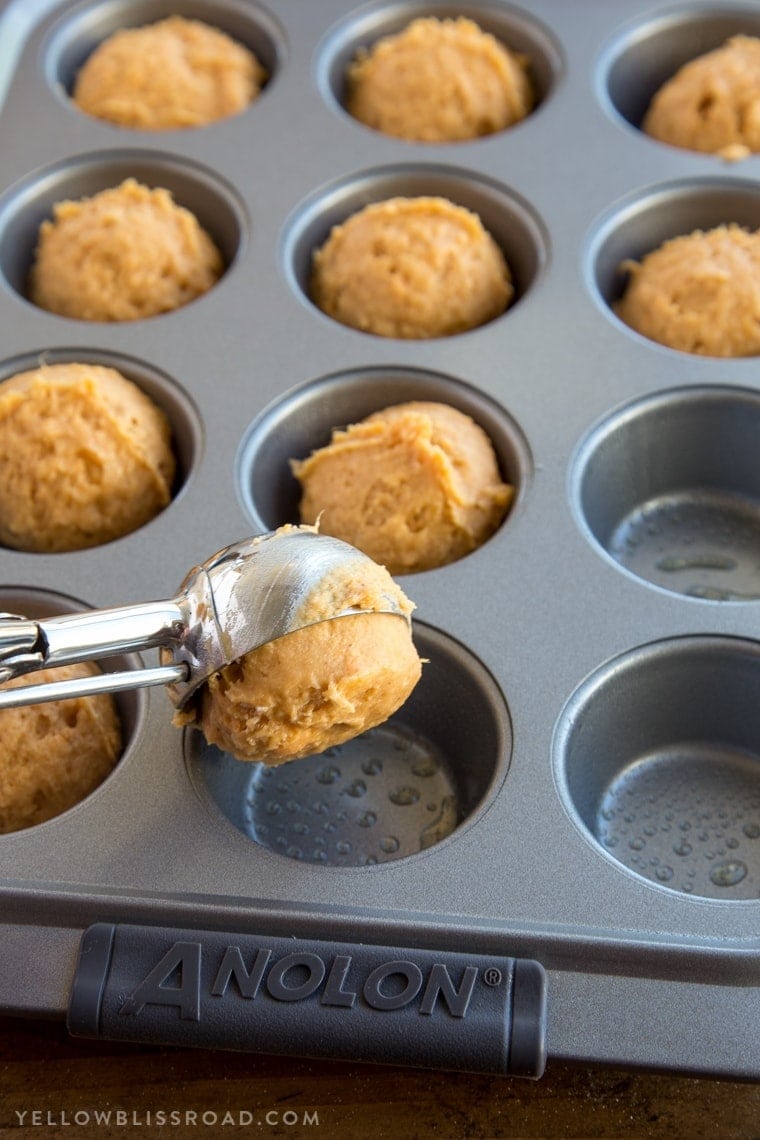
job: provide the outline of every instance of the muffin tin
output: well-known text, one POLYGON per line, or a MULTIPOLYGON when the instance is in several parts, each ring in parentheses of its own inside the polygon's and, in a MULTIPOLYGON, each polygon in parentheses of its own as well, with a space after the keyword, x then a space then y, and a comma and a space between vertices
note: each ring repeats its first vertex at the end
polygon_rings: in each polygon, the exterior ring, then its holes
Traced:
POLYGON ((2 550, 2 609, 39 615, 171 596, 189 568, 233 541, 297 519, 297 488, 286 462, 326 442, 332 428, 404 399, 440 399, 466 411, 487 430, 517 497, 504 525, 482 549, 449 566, 400 580, 417 605, 414 636, 426 663, 419 687, 390 724, 337 753, 272 771, 239 765, 171 724, 171 706, 160 689, 120 697, 128 747, 112 775, 84 803, 45 825, 2 837, 0 1006, 9 1013, 67 1015, 73 1033, 541 1074, 545 1057, 758 1078, 760 885, 760 378, 757 361, 691 357, 648 342, 614 317, 620 263, 679 233, 724 222, 760 226, 760 157, 733 165, 652 142, 636 128, 651 93, 680 63, 741 30, 760 35, 757 4, 673 3, 371 3, 221 0, 106 0, 68 5, 13 1, 2 11, 0 258, 1 377, 44 361, 86 360, 118 367, 165 407, 173 426, 181 473, 171 505, 143 529, 102 548, 50 557, 2 550), (423 342, 384 340, 334 324, 308 301, 309 256, 334 224, 370 200, 431 192, 478 211, 514 268, 517 300, 500 319, 459 337, 423 342), (175 313, 131 324, 101 326, 38 311, 23 295, 37 228, 56 200, 90 194, 129 176, 169 188, 217 239, 228 269, 208 295, 175 313), (497 136, 447 146, 397 142, 354 123, 341 108, 343 68, 356 47, 418 15, 464 11, 531 58, 540 103, 528 120, 497 136), (203 129, 156 134, 118 129, 79 114, 66 95, 76 66, 106 33, 175 12, 208 20, 254 48, 271 76, 260 98, 242 115, 203 129))

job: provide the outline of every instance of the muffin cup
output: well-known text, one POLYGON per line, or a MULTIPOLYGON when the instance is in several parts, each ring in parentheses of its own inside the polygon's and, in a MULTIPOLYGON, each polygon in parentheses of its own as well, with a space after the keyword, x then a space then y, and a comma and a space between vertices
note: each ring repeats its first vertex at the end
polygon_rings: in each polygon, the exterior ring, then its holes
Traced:
POLYGON ((465 648, 431 628, 415 624, 414 641, 424 661, 422 679, 400 711, 390 721, 320 755, 276 768, 241 762, 205 744, 199 733, 190 731, 186 737, 186 757, 191 779, 204 798, 211 798, 224 815, 251 840, 291 859, 334 867, 372 866, 425 852, 448 839, 475 819, 506 775, 511 751, 511 731, 507 709, 491 677, 465 648), (454 704, 468 716, 450 715, 454 704))
POLYGON ((756 441, 760 423, 760 395, 754 391, 734 388, 694 388, 659 394, 626 408, 595 429, 584 442, 576 459, 573 486, 576 509, 583 527, 598 546, 622 568, 657 587, 692 598, 713 601, 760 602, 760 473, 756 460, 756 441))
POLYGON ((726 639, 689 637, 641 647, 610 663, 579 687, 562 713, 555 738, 554 760, 560 795, 577 826, 609 858, 628 871, 669 891, 724 901, 758 900, 760 883, 760 648, 757 643, 726 639))

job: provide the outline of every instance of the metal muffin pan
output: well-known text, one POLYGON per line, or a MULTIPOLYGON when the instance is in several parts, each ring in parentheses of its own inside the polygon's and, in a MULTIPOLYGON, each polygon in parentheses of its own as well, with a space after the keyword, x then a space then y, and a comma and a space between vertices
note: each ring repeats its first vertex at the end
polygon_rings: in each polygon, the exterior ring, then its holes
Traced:
MULTIPOLYGON (((162 404, 173 425, 180 469, 172 504, 142 530, 92 551, 46 556, 2 550, 3 608, 47 612, 168 597, 192 566, 225 544, 296 519, 297 489, 286 462, 326 442, 332 429, 402 399, 441 399, 467 412, 487 430, 517 497, 504 525, 480 550, 450 566, 401 579, 413 601, 424 679, 390 726, 335 754, 270 772, 241 766, 172 726, 169 700, 155 689, 122 700, 128 746, 112 775, 85 802, 45 825, 2 837, 0 1006, 8 1012, 64 1015, 74 1031, 118 1036, 118 1002, 180 1026, 132 1028, 132 1037, 539 1072, 548 1057, 750 1077, 760 1077, 760 480, 757 444, 760 380, 757 361, 696 358, 646 342, 614 316, 620 264, 682 231, 725 221, 760 226, 760 157, 733 164, 664 147, 636 128, 653 88, 683 61, 738 31, 759 32, 757 4, 680 3, 371 3, 221 0, 62 3, 12 1, 2 12, 0 247, 1 377, 41 359, 114 363, 162 404), (514 267, 518 299, 504 315, 475 331, 442 340, 395 342, 334 324, 308 300, 308 258, 333 224, 373 199, 438 192, 478 211, 514 267), (24 295, 36 228, 58 198, 90 194, 129 175, 170 188, 218 240, 227 268, 216 288, 179 312, 125 325, 88 324, 40 312, 24 295), (386 138, 354 122, 341 107, 343 68, 356 47, 418 15, 464 12, 533 58, 539 101, 534 113, 511 130, 467 144, 419 145, 386 138), (107 32, 172 12, 203 18, 253 46, 271 73, 261 97, 241 116, 202 129, 155 134, 112 127, 79 114, 66 93, 79 62, 107 32), (298 947, 260 982, 292 1018, 245 1040, 208 1006, 231 988, 202 972, 225 938, 254 955, 298 947), (426 962, 450 975, 446 1026, 458 1042, 449 1054, 426 1044, 416 1006, 426 962), (457 1006, 471 976, 473 1008, 499 980, 507 1003, 488 1016, 511 1023, 512 1045, 478 1050, 479 1031, 457 1006), (318 1025, 320 1006, 372 1010, 371 1028, 333 1047, 318 1025), (371 972, 360 999, 351 964, 364 955, 371 972), (196 961, 199 1004, 183 1005, 196 961), (390 971, 377 963, 380 949, 392 950, 390 971)), ((259 976, 249 960, 234 985, 258 1001, 259 976)))

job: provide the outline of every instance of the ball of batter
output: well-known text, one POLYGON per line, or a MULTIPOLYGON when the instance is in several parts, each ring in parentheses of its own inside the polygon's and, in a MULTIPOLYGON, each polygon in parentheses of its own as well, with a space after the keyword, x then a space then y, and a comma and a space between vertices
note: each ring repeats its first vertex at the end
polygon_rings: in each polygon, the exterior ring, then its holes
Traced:
POLYGON ((112 368, 74 363, 46 366, 16 375, 0 384, 0 543, 18 550, 49 553, 82 549, 111 541, 145 524, 169 503, 176 465, 167 417, 140 388, 112 368))
POLYGON ((740 159, 753 152, 760 152, 760 38, 737 34, 720 48, 702 55, 683 66, 655 95, 643 121, 642 128, 650 136, 673 146, 695 151, 715 153, 729 160, 740 159))
POLYGON ((256 98, 266 78, 266 73, 253 53, 221 31, 201 22, 174 15, 148 26, 119 30, 103 41, 88 58, 76 78, 71 98, 79 108, 90 115, 123 127, 151 130, 197 127, 240 113, 256 98))
POLYGON ((674 238, 643 258, 641 262, 624 262, 630 276, 627 288, 614 309, 624 322, 646 337, 680 351, 715 357, 742 357, 760 354, 760 231, 750 232, 733 224, 674 238))
POLYGON ((151 189, 129 178, 119 186, 78 201, 62 201, 53 208, 53 219, 42 223, 30 279, 30 298, 37 306, 62 316, 90 321, 131 321, 173 311, 202 295, 216 283, 224 270, 221 253, 190 211, 176 204, 166 188, 151 189))
POLYGON ((502 481, 494 449, 485 432, 469 416, 443 403, 419 401, 388 407, 343 430, 334 431, 331 442, 302 461, 292 461, 292 469, 302 487, 301 518, 304 523, 319 521, 321 531, 350 543, 397 575, 438 568, 467 555, 488 539, 503 521, 513 496, 513 488, 502 481))
POLYGON ((411 141, 442 142, 468 140, 503 130, 529 115, 535 101, 527 71, 528 59, 512 52, 470 19, 424 17, 413 20, 401 33, 382 38, 369 50, 362 49, 348 69, 346 107, 350 114, 368 126, 387 135, 411 141))
POLYGON ((441 197, 397 197, 369 205, 333 228, 326 243, 314 254, 311 294, 315 304, 333 319, 364 332, 391 338, 422 339, 448 336, 480 326, 504 312, 514 294, 510 271, 501 251, 476 214, 441 197))
MULTIPOLYGON (((122 750, 121 728, 114 700, 110 694, 100 694, 0 710, 0 834, 17 831, 46 821, 69 809, 95 789, 112 770, 122 750)), ((98 674, 100 670, 91 662, 37 671, 33 683, 65 680, 98 674)), ((4 683, 3 689, 31 683, 27 676, 4 683)))
POLYGON ((175 716, 175 724, 195 723, 207 739, 240 760, 276 764, 321 753, 387 720, 405 701, 420 678, 421 662, 413 643, 409 620, 413 606, 384 568, 358 558, 356 562, 320 582, 298 613, 303 627, 255 649, 212 675, 202 688, 194 707, 175 716), (351 608, 382 611, 391 600, 402 613, 364 612, 335 617, 351 608))

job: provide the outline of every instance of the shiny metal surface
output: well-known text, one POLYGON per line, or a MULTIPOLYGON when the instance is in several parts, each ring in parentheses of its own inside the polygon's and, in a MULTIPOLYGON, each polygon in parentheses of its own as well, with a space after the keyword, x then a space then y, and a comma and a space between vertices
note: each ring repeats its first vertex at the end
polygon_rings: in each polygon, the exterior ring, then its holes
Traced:
MULTIPOLYGON (((350 545, 312 530, 294 527, 263 535, 224 548, 188 573, 174 599, 66 615, 35 622, 16 615, 4 615, 0 622, 0 679, 6 681, 41 669, 160 647, 161 667, 109 673, 99 677, 16 687, 0 693, 0 709, 72 696, 166 684, 171 701, 180 709, 210 675, 256 648, 314 622, 305 608, 316 590, 335 574, 363 564, 375 565, 350 545)), ((408 619, 390 594, 374 610, 338 609, 318 620, 327 620, 357 612, 393 613, 408 619)))

